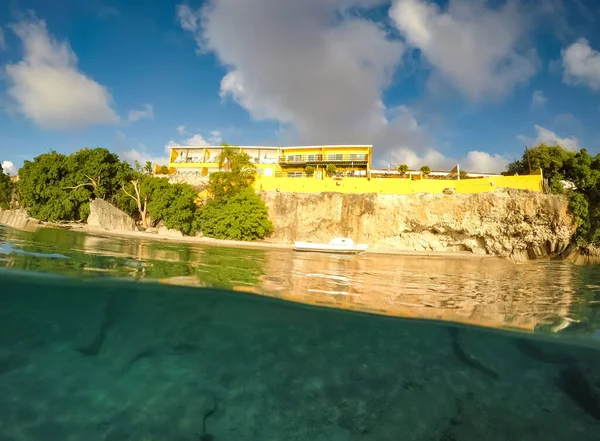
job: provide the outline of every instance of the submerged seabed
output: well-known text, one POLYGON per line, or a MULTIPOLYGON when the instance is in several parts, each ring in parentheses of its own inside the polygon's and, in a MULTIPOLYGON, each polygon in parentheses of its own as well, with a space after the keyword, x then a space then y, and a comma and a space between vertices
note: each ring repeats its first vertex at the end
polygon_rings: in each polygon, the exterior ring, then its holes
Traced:
POLYGON ((0 440, 80 440, 175 440, 335 440, 598 440, 600 428, 600 355, 597 349, 513 334, 425 322, 411 321, 298 305, 241 293, 94 279, 81 280, 4 271, 0 273, 0 440))

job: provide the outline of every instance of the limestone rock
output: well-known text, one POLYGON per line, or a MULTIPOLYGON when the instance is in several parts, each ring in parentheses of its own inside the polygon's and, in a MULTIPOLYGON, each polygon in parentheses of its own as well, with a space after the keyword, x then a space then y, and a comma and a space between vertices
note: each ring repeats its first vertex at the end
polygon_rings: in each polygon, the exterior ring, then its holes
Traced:
POLYGON ((135 222, 131 217, 111 204, 101 199, 98 198, 90 202, 90 215, 88 216, 87 223, 90 227, 95 227, 113 231, 135 231, 137 230, 135 222))
POLYGON ((29 217, 26 210, 22 209, 10 210, 6 210, 0 209, 0 224, 8 225, 10 227, 27 231, 34 231, 40 226, 40 222, 36 220, 29 217))
POLYGON ((269 240, 280 243, 290 243, 295 240, 309 240, 326 243, 334 237, 349 237, 358 243, 367 243, 371 250, 391 249, 405 251, 469 251, 477 254, 503 256, 518 261, 560 254, 567 249, 575 229, 574 221, 568 212, 568 203, 566 197, 522 190, 500 189, 493 192, 465 195, 424 194, 406 195, 324 193, 312 194, 265 192, 263 197, 269 209, 269 215, 276 229, 269 240))

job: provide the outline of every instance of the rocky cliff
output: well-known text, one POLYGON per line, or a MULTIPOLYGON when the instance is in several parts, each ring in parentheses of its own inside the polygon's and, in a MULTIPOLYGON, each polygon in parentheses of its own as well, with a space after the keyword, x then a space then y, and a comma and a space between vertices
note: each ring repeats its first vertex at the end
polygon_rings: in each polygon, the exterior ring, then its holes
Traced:
POLYGON ((263 197, 269 208, 270 217, 276 228, 271 240, 284 244, 296 240, 310 240, 314 242, 328 242, 331 238, 339 236, 350 237, 356 242, 367 243, 371 250, 437 251, 470 251, 474 253, 509 257, 517 261, 561 253, 567 248, 575 229, 573 221, 567 210, 567 201, 565 197, 519 190, 500 189, 491 193, 464 195, 422 194, 410 195, 354 194, 331 193, 309 194, 266 192, 263 197))

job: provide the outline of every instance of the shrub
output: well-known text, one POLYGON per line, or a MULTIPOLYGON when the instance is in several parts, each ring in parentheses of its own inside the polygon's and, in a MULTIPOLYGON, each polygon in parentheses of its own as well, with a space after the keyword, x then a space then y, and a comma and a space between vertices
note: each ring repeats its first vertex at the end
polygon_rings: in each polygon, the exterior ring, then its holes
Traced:
POLYGON ((426 176, 430 174, 431 172, 431 168, 429 166, 425 165, 423 166, 422 166, 420 170, 422 174, 426 175, 426 176))
POLYGON ((402 175, 406 175, 406 174, 409 170, 409 169, 408 165, 404 164, 400 164, 402 165, 398 166, 398 172, 402 175))
POLYGON ((307 165, 305 168, 305 173, 309 176, 310 176, 314 175, 315 169, 313 166, 307 165))
POLYGON ((333 164, 328 164, 326 168, 326 172, 328 176, 331 176, 335 175, 337 171, 337 167, 333 164))
POLYGON ((274 228, 268 217, 268 210, 263 200, 250 188, 246 188, 229 196, 209 200, 201 211, 195 223, 195 228, 199 229, 204 235, 218 239, 249 240, 261 239, 273 232, 274 228))
POLYGON ((6 209, 10 207, 10 204, 12 196, 12 190, 13 186, 11 181, 10 176, 4 173, 2 166, 0 164, 0 208, 6 209))

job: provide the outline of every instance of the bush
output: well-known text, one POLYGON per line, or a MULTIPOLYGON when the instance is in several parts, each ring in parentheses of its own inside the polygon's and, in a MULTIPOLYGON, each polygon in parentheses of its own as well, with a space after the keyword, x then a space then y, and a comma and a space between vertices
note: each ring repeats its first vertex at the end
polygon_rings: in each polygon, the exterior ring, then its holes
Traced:
POLYGON ((423 166, 422 166, 420 170, 422 174, 426 175, 426 176, 430 174, 431 172, 431 168, 429 166, 425 165, 423 166))
POLYGON ((307 165, 305 168, 305 172, 307 176, 311 176, 314 175, 315 169, 313 166, 307 165))
POLYGON ((326 172, 328 176, 331 176, 335 175, 337 171, 337 167, 333 164, 328 164, 326 168, 326 172))
POLYGON ((196 233, 195 222, 198 208, 195 201, 197 195, 193 188, 188 184, 170 184, 166 178, 152 178, 153 181, 164 181, 154 187, 151 191, 151 196, 148 206, 148 212, 153 222, 163 221, 167 228, 178 230, 187 235, 193 235, 196 233))
POLYGON ((237 192, 227 197, 216 198, 207 202, 196 220, 195 227, 207 236, 219 239, 226 239, 250 241, 263 238, 273 232, 274 228, 268 217, 268 211, 264 202, 252 189, 248 188, 237 192))
POLYGON ((162 166, 160 166, 159 171, 160 174, 170 174, 169 167, 164 165, 162 166))

